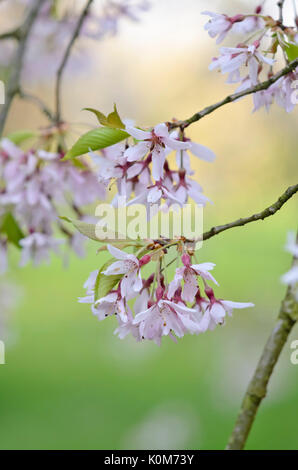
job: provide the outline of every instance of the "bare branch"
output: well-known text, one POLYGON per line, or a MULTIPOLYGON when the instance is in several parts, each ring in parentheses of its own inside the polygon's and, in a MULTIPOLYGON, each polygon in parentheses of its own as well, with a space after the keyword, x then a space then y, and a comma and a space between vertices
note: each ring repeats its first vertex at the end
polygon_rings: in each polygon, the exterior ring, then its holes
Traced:
POLYGON ((5 103, 1 112, 0 117, 0 136, 2 135, 7 116, 14 98, 18 94, 19 90, 21 73, 23 62, 24 54, 26 49, 28 37, 32 27, 37 17, 39 11, 41 7, 45 0, 35 0, 35 1, 23 25, 19 29, 19 42, 15 57, 11 67, 11 72, 9 77, 5 99, 5 103))
POLYGON ((222 225, 216 226, 212 228, 208 231, 203 234, 203 240, 206 240, 224 231, 235 227, 239 227, 255 221, 262 220, 275 214, 294 194, 298 192, 298 184, 291 186, 281 195, 277 201, 261 212, 257 213, 245 218, 241 218, 233 222, 222 225))
POLYGON ((200 120, 200 119, 213 112, 224 105, 235 101, 245 96, 268 88, 280 78, 295 69, 298 65, 298 58, 297 58, 289 64, 284 68, 267 80, 258 84, 258 85, 251 87, 240 92, 229 95, 227 97, 215 104, 207 107, 200 111, 196 113, 191 117, 183 121, 172 122, 168 124, 169 129, 173 129, 179 127, 183 130, 191 124, 200 120))
MULTIPOLYGON (((228 443, 227 450, 239 450, 244 448, 246 442, 251 428, 262 399, 266 396, 268 384, 278 359, 291 331, 298 320, 298 303, 295 297, 294 288, 289 286, 285 297, 282 303, 279 315, 276 323, 268 339, 254 374, 247 388, 235 426, 228 443)), ((293 258, 293 263, 297 263, 297 259, 293 258)))
POLYGON ((56 89, 55 95, 56 97, 56 121, 59 125, 61 118, 61 90, 62 78, 65 67, 66 66, 71 53, 71 51, 75 43, 75 42, 79 35, 85 19, 88 13, 90 7, 93 1, 94 0, 88 0, 80 16, 75 29, 73 33, 69 43, 67 47, 61 63, 57 72, 56 89))

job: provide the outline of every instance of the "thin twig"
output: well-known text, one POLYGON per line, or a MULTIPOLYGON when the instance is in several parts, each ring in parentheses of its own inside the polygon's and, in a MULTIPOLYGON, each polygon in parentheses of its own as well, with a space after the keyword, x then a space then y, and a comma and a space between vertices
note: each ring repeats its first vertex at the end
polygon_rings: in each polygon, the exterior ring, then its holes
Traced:
POLYGON ((41 7, 45 0, 35 0, 35 1, 24 23, 19 29, 19 41, 18 46, 14 60, 11 66, 11 71, 8 82, 7 87, 5 99, 5 103, 1 112, 0 117, 0 136, 2 135, 7 116, 14 98, 18 94, 19 90, 21 73, 23 62, 25 52, 30 31, 37 17, 39 11, 41 7))
POLYGON ((83 10, 80 16, 76 26, 69 43, 63 56, 62 61, 57 72, 56 87, 55 93, 56 105, 56 122, 58 125, 61 120, 61 90, 62 78, 65 67, 66 66, 75 42, 79 35, 85 19, 88 13, 90 7, 93 1, 94 0, 88 0, 86 5, 83 10))
POLYGON ((277 5, 279 9, 279 21, 280 25, 283 25, 283 9, 285 0, 279 0, 277 4, 277 5))
POLYGON ((21 35, 21 31, 20 28, 16 28, 16 29, 11 30, 4 33, 0 34, 0 41, 3 40, 9 39, 13 39, 20 40, 21 35))
POLYGON ((222 225, 216 226, 212 228, 208 231, 203 234, 202 239, 206 240, 224 231, 232 228, 237 227, 243 226, 249 223, 254 221, 263 220, 268 217, 274 215, 294 194, 298 192, 298 184, 291 186, 281 195, 277 201, 259 213, 257 213, 245 218, 241 218, 233 222, 222 225))
MULTIPOLYGON (((235 426, 228 443, 227 450, 240 450, 244 448, 246 442, 251 428, 262 399, 266 396, 268 384, 278 359, 291 331, 298 320, 298 303, 295 296, 294 287, 289 286, 285 297, 282 303, 279 315, 276 323, 268 339, 254 374, 247 388, 235 426)), ((293 263, 298 263, 294 257, 293 263)))
POLYGON ((38 97, 29 93, 25 92, 21 89, 19 89, 19 96, 24 100, 25 100, 29 101, 35 104, 40 110, 50 121, 54 123, 55 121, 55 117, 54 115, 48 106, 38 97))
POLYGON ((191 124, 200 120, 200 119, 213 112, 224 105, 235 101, 247 95, 260 91, 264 90, 268 88, 280 78, 294 70, 298 65, 298 57, 284 68, 267 80, 258 84, 258 85, 251 87, 240 92, 229 95, 227 97, 213 105, 207 107, 200 111, 196 113, 191 117, 185 120, 168 123, 169 129, 173 129, 179 127, 183 130, 191 124))

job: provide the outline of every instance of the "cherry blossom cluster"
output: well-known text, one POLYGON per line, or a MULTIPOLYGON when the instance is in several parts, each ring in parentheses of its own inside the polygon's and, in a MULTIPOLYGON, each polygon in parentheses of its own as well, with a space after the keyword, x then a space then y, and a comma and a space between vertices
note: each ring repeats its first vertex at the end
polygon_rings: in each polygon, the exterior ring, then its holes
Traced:
POLYGON ((182 263, 176 270, 174 279, 168 284, 162 273, 161 265, 167 248, 157 248, 161 254, 160 258, 156 260, 156 244, 151 244, 152 254, 149 252, 140 257, 128 253, 108 244, 108 249, 113 258, 107 268, 102 271, 97 270, 92 272, 84 285, 86 292, 86 297, 79 298, 79 302, 92 304, 92 312, 100 320, 115 315, 118 322, 118 326, 115 332, 121 339, 130 334, 138 341, 145 340, 154 340, 159 346, 163 336, 168 336, 173 340, 183 337, 186 333, 195 334, 202 333, 224 324, 226 315, 231 315, 234 308, 241 308, 252 307, 253 303, 244 303, 228 301, 216 298, 213 290, 207 282, 212 282, 219 285, 210 272, 216 265, 209 263, 193 264, 191 251, 178 255, 182 263), (96 287, 99 276, 116 276, 117 282, 111 290, 103 297, 97 299, 96 287), (147 278, 143 278, 142 267, 149 264, 157 264, 156 275, 151 275, 147 278))
MULTIPOLYGON (((245 35, 244 40, 232 47, 221 47, 219 57, 214 58, 209 66, 209 70, 219 70, 223 74, 227 74, 227 83, 238 83, 237 93, 259 84, 262 80, 270 78, 274 73, 274 65, 281 54, 287 64, 297 56, 298 47, 297 16, 295 20, 295 26, 286 26, 279 19, 275 19, 270 16, 263 14, 263 5, 259 5, 253 13, 248 15, 240 14, 230 17, 228 15, 209 12, 202 13, 211 17, 204 27, 212 38, 217 38, 216 42, 221 43, 229 34, 245 35)), ((294 89, 298 87, 298 67, 296 69, 282 77, 266 89, 253 94, 254 112, 264 106, 267 112, 274 101, 288 112, 292 111, 298 100, 294 89)))
POLYGON ((281 279, 283 283, 287 285, 292 286, 297 302, 298 300, 298 243, 294 232, 288 232, 287 242, 285 248, 289 253, 293 255, 294 260, 291 268, 288 272, 283 275, 281 279))
POLYGON ((7 250, 10 242, 17 244, 22 248, 20 265, 26 265, 30 259, 36 264, 48 259, 49 252, 53 250, 57 252, 60 244, 65 241, 54 237, 57 228, 65 235, 71 248, 81 257, 84 253, 83 247, 84 237, 78 233, 72 234, 64 228, 58 214, 58 207, 67 205, 81 217, 83 217, 80 207, 105 198, 105 187, 100 184, 92 171, 84 164, 78 168, 73 162, 61 161, 63 154, 33 149, 25 152, 6 137, 0 143, 0 271, 5 272, 7 265, 7 250))
POLYGON ((165 210, 174 204, 184 205, 190 196, 197 204, 204 205, 210 200, 203 193, 202 188, 196 180, 191 177, 194 173, 190 164, 190 154, 209 162, 214 161, 215 155, 209 148, 193 142, 182 134, 180 136, 176 130, 170 133, 166 124, 162 123, 157 125, 152 129, 145 131, 127 124, 126 131, 133 139, 109 147, 102 150, 101 155, 94 153, 90 154, 96 166, 100 181, 107 186, 116 180, 118 192, 112 203, 116 206, 124 201, 128 204, 144 204, 148 209, 153 204, 157 204, 165 210), (176 164, 178 168, 171 168, 168 157, 174 150, 176 154, 176 164))
MULTIPOLYGON (((30 81, 54 76, 59 66, 64 52, 79 19, 80 9, 74 8, 74 2, 69 1, 62 3, 47 0, 41 9, 30 36, 24 62, 23 78, 30 81)), ((120 22, 124 19, 138 21, 140 14, 148 9, 150 5, 146 0, 117 0, 106 2, 101 6, 95 3, 90 8, 80 32, 80 38, 85 39, 101 40, 107 36, 114 35, 118 32, 120 22)), ((90 67, 90 58, 85 41, 79 43, 71 62, 72 71, 79 72, 90 67)), ((0 60, 2 65, 9 65, 14 48, 13 41, 7 40, 3 46, 0 60)), ((25 6, 29 8, 33 4, 33 0, 21 0, 25 6)))

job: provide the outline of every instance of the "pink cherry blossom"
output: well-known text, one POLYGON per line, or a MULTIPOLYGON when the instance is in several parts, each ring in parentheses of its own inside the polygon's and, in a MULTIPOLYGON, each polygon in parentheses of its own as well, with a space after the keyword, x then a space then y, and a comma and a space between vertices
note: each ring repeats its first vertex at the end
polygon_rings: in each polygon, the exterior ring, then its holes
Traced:
POLYGON ((152 131, 145 131, 131 127, 126 127, 126 131, 132 136, 140 142, 126 150, 125 155, 128 161, 135 161, 139 160, 143 157, 150 151, 152 155, 152 172, 153 178, 157 181, 161 180, 163 175, 163 171, 166 155, 166 149, 179 150, 184 150, 190 147, 188 143, 186 142, 179 141, 171 137, 166 124, 162 123, 155 126, 152 131))
POLYGON ((167 336, 173 333, 180 338, 187 332, 191 333, 191 334, 200 332, 198 325, 190 317, 190 315, 195 313, 194 309, 191 309, 182 304, 177 304, 171 301, 164 299, 160 299, 148 309, 137 314, 133 322, 134 325, 139 325, 140 336, 144 339, 153 340, 160 346, 162 336, 167 336))
POLYGON ((175 276, 173 280, 169 285, 168 295, 170 299, 173 297, 176 291, 181 285, 182 280, 184 281, 184 285, 181 298, 185 301, 189 302, 193 302, 196 294, 198 290, 198 276, 199 276, 206 280, 212 280, 217 286, 218 284, 214 277, 208 272, 214 268, 215 264, 211 263, 204 263, 192 265, 189 255, 184 254, 182 257, 182 261, 184 266, 176 269, 175 276))
POLYGON ((108 249, 113 257, 119 260, 111 264, 103 273, 103 274, 107 276, 112 275, 125 274, 121 280, 121 293, 123 297, 130 295, 133 291, 136 293, 141 290, 143 284, 142 281, 140 269, 142 266, 150 261, 150 257, 146 255, 139 260, 136 256, 127 253, 111 245, 108 245, 108 249))
POLYGON ((239 14, 233 17, 229 17, 224 14, 219 14, 208 11, 205 11, 201 14, 210 16, 211 18, 205 25, 205 30, 207 30, 210 37, 214 38, 218 35, 216 42, 218 44, 223 41, 227 34, 232 28, 235 23, 241 22, 245 19, 244 15, 239 14))
POLYGON ((204 308, 204 313, 200 322, 200 328, 202 332, 205 332, 207 329, 212 330, 219 324, 220 325, 224 324, 226 314, 231 316, 234 308, 244 309, 243 308, 253 307, 255 305, 252 303, 243 303, 239 302, 227 301, 220 299, 216 299, 212 289, 208 287, 205 291, 209 298, 209 303, 204 308))
POLYGON ((240 78, 240 68, 245 65, 249 67, 249 77, 253 85, 257 84, 259 70, 259 66, 263 63, 272 66, 275 61, 262 55, 258 50, 260 42, 256 40, 253 44, 246 46, 246 45, 235 47, 223 47, 220 49, 221 55, 219 58, 213 60, 209 67, 210 71, 219 68, 223 74, 228 73, 230 74, 235 73, 239 74, 239 80, 240 78))

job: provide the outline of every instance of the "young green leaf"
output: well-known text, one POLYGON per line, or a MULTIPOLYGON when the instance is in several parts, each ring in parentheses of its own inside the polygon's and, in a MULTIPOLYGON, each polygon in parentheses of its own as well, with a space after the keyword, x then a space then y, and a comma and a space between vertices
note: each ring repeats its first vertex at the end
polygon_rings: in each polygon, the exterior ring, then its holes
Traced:
POLYGON ((120 129, 125 129, 125 126, 120 117, 116 107, 116 104, 114 104, 114 111, 108 115, 107 119, 108 123, 109 126, 120 129))
POLYGON ((100 124, 104 126, 108 126, 108 120, 106 116, 104 114, 97 110, 93 108, 83 108, 83 110, 89 111, 96 115, 97 118, 100 124))
POLYGON ((93 151, 108 147, 117 143, 127 138, 128 134, 123 130, 106 127, 101 127, 96 129, 95 129, 88 132, 79 138, 77 142, 73 146, 66 154, 62 160, 66 160, 80 156, 89 152, 90 150, 93 151))
POLYGON ((296 44, 291 43, 287 43, 285 50, 285 51, 290 62, 294 60, 298 57, 298 45, 296 44))
POLYGON ((29 130, 19 130, 21 131, 16 131, 11 133, 6 136, 7 138, 8 139, 16 145, 20 145, 21 144, 25 141, 35 137, 37 136, 37 133, 29 130))
POLYGON ((23 237, 24 239, 24 235, 17 222, 11 213, 8 213, 3 217, 0 231, 6 235, 9 242, 13 243, 13 244, 19 248, 20 246, 19 242, 23 237))
POLYGON ((102 266, 98 273, 95 284, 94 296, 94 300, 96 301, 101 298, 106 296, 120 280, 123 276, 124 275, 113 275, 107 276, 102 273, 115 260, 111 259, 102 266))

